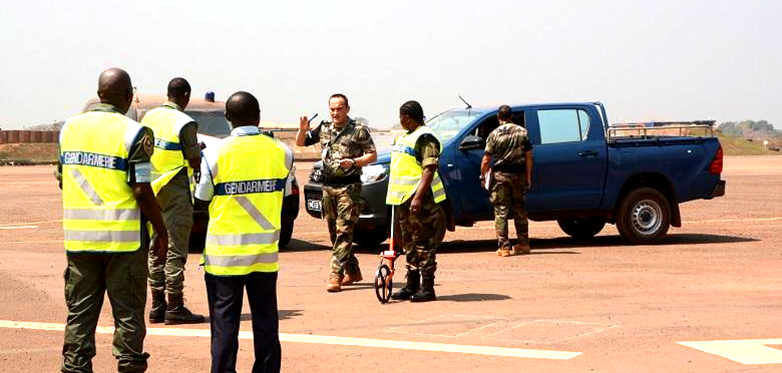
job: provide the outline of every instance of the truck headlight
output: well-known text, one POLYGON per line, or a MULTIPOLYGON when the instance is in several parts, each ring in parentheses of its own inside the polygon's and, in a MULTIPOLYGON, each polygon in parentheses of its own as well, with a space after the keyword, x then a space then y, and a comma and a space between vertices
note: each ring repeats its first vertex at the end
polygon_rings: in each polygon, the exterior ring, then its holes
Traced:
POLYGON ((388 170, 387 166, 382 164, 375 164, 371 165, 362 167, 362 173, 360 177, 362 183, 366 183, 377 182, 382 180, 386 177, 388 170))

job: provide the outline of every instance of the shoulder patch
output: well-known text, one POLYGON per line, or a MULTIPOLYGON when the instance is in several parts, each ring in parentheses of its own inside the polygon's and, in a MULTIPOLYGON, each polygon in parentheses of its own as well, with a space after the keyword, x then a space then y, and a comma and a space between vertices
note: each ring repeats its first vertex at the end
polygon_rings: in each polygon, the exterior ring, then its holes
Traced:
POLYGON ((154 150, 154 145, 153 141, 151 137, 148 133, 145 133, 141 140, 141 146, 144 152, 145 153, 150 156, 153 154, 154 150))

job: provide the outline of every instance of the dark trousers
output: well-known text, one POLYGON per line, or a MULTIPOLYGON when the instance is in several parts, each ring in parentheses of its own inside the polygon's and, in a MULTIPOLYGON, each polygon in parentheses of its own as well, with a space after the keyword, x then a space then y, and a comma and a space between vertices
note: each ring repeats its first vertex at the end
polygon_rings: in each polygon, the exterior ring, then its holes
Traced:
POLYGON ((68 253, 65 276, 65 298, 68 310, 64 336, 62 372, 75 373, 92 373, 91 359, 96 355, 95 332, 104 298, 104 294, 108 293, 114 319, 115 330, 113 341, 113 353, 118 360, 117 372, 144 372, 147 367, 148 354, 143 352, 143 343, 146 333, 144 317, 144 309, 146 300, 147 254, 146 246, 142 244, 142 248, 134 252, 126 253, 68 253))
POLYGON ((212 373, 236 373, 236 361, 238 349, 238 338, 241 316, 244 289, 246 285, 251 312, 255 361, 252 373, 280 372, 281 362, 281 348, 279 338, 279 324, 276 291, 277 273, 267 273, 256 272, 243 276, 216 276, 206 273, 205 278, 210 313, 212 373))

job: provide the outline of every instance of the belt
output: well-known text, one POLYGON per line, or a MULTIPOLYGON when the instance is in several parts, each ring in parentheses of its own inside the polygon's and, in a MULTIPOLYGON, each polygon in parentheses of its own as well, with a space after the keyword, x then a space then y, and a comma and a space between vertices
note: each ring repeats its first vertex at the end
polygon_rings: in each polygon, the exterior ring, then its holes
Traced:
POLYGON ((340 177, 332 177, 326 176, 324 179, 324 185, 331 186, 342 186, 350 184, 359 183, 361 182, 360 176, 356 174, 348 176, 340 177))

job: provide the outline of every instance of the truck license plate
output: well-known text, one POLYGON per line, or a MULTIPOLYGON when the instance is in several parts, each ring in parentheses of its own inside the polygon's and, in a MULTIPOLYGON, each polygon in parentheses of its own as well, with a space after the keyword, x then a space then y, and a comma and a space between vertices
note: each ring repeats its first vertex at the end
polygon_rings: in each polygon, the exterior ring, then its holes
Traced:
POLYGON ((316 211, 320 212, 321 210, 321 201, 319 200, 308 199, 307 202, 307 209, 312 211, 316 211))

